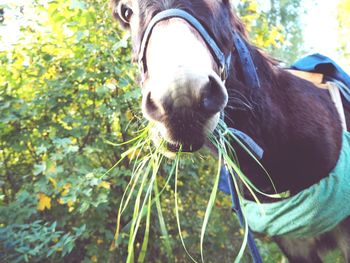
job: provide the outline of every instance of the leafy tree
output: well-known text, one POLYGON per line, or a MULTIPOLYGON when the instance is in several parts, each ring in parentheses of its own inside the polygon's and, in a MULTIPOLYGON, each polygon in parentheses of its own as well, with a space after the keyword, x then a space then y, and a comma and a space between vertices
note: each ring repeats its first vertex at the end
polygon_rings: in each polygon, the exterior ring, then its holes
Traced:
MULTIPOLYGON (((126 41, 121 31, 112 24, 107 4, 103 1, 80 2, 76 1, 52 1, 44 5, 39 4, 35 5, 37 19, 23 28, 22 38, 10 51, 1 53, 0 60, 0 81, 1 85, 0 98, 0 163, 1 208, 0 224, 9 237, 21 233, 21 239, 9 244, 9 240, 4 240, 1 247, 6 260, 15 258, 13 254, 8 255, 8 247, 13 247, 17 259, 37 260, 45 256, 58 259, 74 249, 70 256, 78 261, 100 255, 100 250, 107 251, 113 234, 114 211, 130 171, 127 162, 104 177, 101 176, 119 160, 123 147, 117 148, 106 143, 106 140, 119 141, 127 140, 130 135, 124 128, 133 116, 129 105, 136 105, 136 100, 139 96, 139 91, 132 86, 134 70, 130 63, 126 41), (28 250, 23 247, 33 231, 23 231, 27 224, 32 230, 35 222, 41 226, 38 236, 38 241, 44 239, 39 234, 47 232, 53 234, 46 239, 52 250, 38 249, 28 250), (70 242, 62 241, 60 233, 65 237, 70 236, 70 242), (84 231, 74 231, 83 227, 84 231), (74 242, 78 237, 81 242, 74 242)), ((33 246, 40 243, 33 240, 33 246)))
POLYGON ((306 12, 302 7, 300 0, 296 0, 276 1, 278 0, 263 1, 266 4, 270 6, 268 11, 262 11, 260 5, 262 1, 255 0, 245 0, 240 2, 237 6, 239 11, 247 25, 253 41, 258 47, 266 49, 271 55, 289 64, 295 61, 303 52, 303 37, 300 19, 300 14, 306 12))

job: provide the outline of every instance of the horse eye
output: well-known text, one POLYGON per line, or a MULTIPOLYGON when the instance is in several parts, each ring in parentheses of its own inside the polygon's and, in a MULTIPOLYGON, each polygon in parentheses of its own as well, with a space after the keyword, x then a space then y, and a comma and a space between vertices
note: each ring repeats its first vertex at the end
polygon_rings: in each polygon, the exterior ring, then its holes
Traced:
POLYGON ((129 23, 133 14, 133 12, 131 8, 124 4, 121 4, 120 9, 120 16, 122 20, 126 23, 129 23))

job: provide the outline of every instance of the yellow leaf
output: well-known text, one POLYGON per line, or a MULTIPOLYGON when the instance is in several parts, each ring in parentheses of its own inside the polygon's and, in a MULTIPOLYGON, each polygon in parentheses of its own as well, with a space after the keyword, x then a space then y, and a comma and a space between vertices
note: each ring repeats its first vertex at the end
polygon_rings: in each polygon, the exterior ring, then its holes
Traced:
POLYGON ((70 183, 66 183, 63 187, 65 189, 70 189, 71 188, 71 184, 70 183))
POLYGON ((138 149, 134 149, 136 150, 132 151, 127 155, 130 160, 131 160, 140 155, 141 151, 138 149))
POLYGON ((185 230, 184 230, 180 233, 182 233, 182 237, 185 238, 187 238, 189 235, 187 231, 185 230))
POLYGON ((250 3, 247 9, 248 12, 256 13, 258 8, 258 6, 256 2, 251 2, 253 3, 250 3))
POLYGON ((51 208, 51 198, 43 193, 39 193, 38 196, 38 202, 37 209, 40 211, 44 211, 45 209, 50 210, 51 208))
POLYGON ((62 187, 61 197, 62 196, 64 196, 68 194, 71 187, 71 185, 72 184, 68 183, 66 184, 62 187))
POLYGON ((201 218, 204 218, 205 213, 203 212, 205 211, 200 210, 198 211, 197 212, 197 216, 201 218))
POLYGON ((49 180, 52 184, 55 190, 57 187, 57 183, 55 179, 51 177, 49 177, 49 180))
POLYGON ((110 189, 110 183, 105 181, 103 181, 97 186, 99 187, 107 189, 110 189))
POLYGON ((56 164, 55 163, 51 163, 48 168, 47 171, 47 172, 51 173, 55 173, 56 171, 56 164))
POLYGON ((97 260, 97 255, 96 257, 95 255, 91 257, 91 261, 93 262, 97 262, 98 258, 97 260))
POLYGON ((134 117, 133 113, 129 110, 125 113, 125 115, 127 119, 128 120, 132 120, 134 117))
POLYGON ((117 80, 113 78, 109 79, 107 79, 105 83, 106 84, 108 85, 109 84, 117 85, 117 80))
POLYGON ((260 47, 263 47, 265 43, 264 42, 263 36, 259 35, 258 35, 255 40, 256 45, 260 47))

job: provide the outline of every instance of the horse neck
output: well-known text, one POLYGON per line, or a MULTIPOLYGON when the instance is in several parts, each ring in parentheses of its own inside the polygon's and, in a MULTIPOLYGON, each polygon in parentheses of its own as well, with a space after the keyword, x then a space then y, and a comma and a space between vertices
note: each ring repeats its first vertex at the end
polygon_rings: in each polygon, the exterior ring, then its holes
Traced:
MULTIPOLYGON (((329 97, 327 91, 318 89, 311 83, 296 77, 275 65, 255 48, 251 48, 253 59, 257 69, 261 85, 259 90, 245 86, 237 77, 241 73, 236 60, 235 70, 227 82, 227 86, 230 98, 226 111, 227 121, 230 126, 241 130, 249 135, 259 144, 263 147, 265 153, 262 162, 272 178, 279 192, 289 190, 294 194, 326 177, 335 165, 339 155, 341 144, 341 126, 338 114, 329 97)), ((267 191, 272 191, 271 184, 259 166, 241 151, 241 167, 248 177, 261 188, 267 191)))

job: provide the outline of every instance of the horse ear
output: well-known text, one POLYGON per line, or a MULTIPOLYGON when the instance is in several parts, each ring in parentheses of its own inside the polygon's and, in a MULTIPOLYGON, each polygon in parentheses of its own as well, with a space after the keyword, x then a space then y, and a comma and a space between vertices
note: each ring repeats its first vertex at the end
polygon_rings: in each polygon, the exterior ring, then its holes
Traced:
POLYGON ((118 2, 119 4, 120 0, 110 0, 109 5, 112 11, 113 16, 116 18, 117 18, 117 10, 118 2))
POLYGON ((231 2, 230 0, 221 0, 222 4, 224 4, 229 9, 231 17, 231 22, 232 26, 236 31, 240 32, 242 36, 247 37, 247 33, 244 25, 242 21, 237 14, 237 12, 234 6, 231 2))
POLYGON ((111 8, 113 8, 117 6, 120 1, 121 0, 110 0, 109 4, 111 8))

